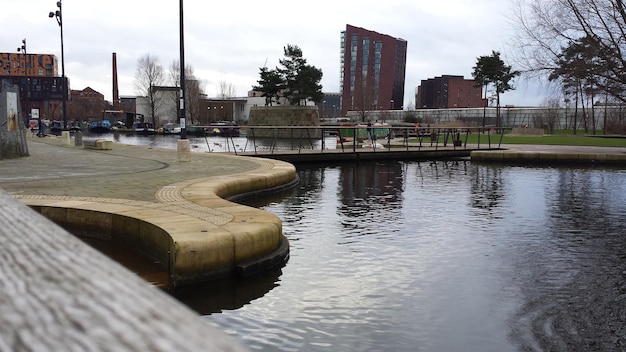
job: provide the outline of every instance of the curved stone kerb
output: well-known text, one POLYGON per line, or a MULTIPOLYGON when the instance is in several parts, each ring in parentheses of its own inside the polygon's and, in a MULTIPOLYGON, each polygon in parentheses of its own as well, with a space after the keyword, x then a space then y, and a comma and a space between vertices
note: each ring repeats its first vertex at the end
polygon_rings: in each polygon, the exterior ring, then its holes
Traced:
POLYGON ((214 277, 234 273, 236 265, 270 254, 281 246, 282 237, 282 223, 275 215, 258 209, 230 202, 220 197, 259 190, 290 183, 297 178, 294 166, 284 162, 265 159, 254 159, 261 167, 250 172, 188 180, 163 187, 157 191, 158 202, 150 202, 121 199, 86 197, 31 195, 18 195, 17 198, 57 223, 77 227, 86 226, 108 231, 112 237, 122 235, 126 240, 139 246, 146 246, 159 258, 168 263, 170 277, 172 285, 181 285, 201 282, 214 277))
POLYGON ((228 214, 230 220, 221 226, 221 230, 229 233, 232 237, 235 249, 234 258, 237 263, 250 260, 257 257, 265 256, 279 248, 283 239, 282 232, 282 223, 277 216, 262 210, 234 203, 223 199, 234 195, 262 190, 288 184, 297 179, 296 168, 291 164, 276 160, 255 158, 254 161, 262 165, 257 169, 242 173, 196 179, 179 185, 180 194, 176 197, 182 197, 186 201, 195 205, 211 209, 222 214, 228 214))
POLYGON ((185 198, 195 203, 198 201, 197 197, 193 197, 194 194, 212 193, 216 196, 222 198, 227 198, 235 195, 273 188, 279 186, 291 183, 297 178, 295 167, 292 166, 288 167, 275 167, 270 170, 253 171, 243 174, 239 174, 220 176, 205 179, 191 184, 184 189, 184 194, 185 198))

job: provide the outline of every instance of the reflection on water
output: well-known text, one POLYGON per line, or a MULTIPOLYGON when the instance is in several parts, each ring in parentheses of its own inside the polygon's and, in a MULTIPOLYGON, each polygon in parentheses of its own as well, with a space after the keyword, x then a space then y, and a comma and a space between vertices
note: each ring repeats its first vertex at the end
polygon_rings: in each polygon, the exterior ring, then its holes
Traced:
POLYGON ((239 278, 226 278, 202 284, 179 288, 172 292, 172 295, 200 314, 204 315, 221 312, 225 310, 233 310, 238 309, 258 298, 263 296, 268 292, 278 285, 279 279, 282 273, 281 269, 274 269, 254 276, 243 279, 239 278))
MULTIPOLYGON (((321 149, 321 140, 286 139, 284 140, 260 139, 254 139, 243 137, 232 137, 208 136, 206 137, 186 136, 189 141, 191 150, 195 152, 246 152, 263 151, 287 149, 321 149)), ((87 137, 95 137, 110 140, 116 143, 145 146, 157 148, 176 149, 178 140, 180 140, 180 136, 176 135, 138 135, 122 133, 107 133, 105 134, 87 134, 87 137)), ((336 149, 336 137, 327 137, 324 141, 324 149, 336 149)))
POLYGON ((79 237, 86 243, 125 267, 153 285, 162 289, 183 302, 188 306, 200 314, 210 314, 228 310, 237 309, 264 295, 273 288, 277 286, 277 282, 281 274, 281 269, 275 269, 245 279, 237 278, 224 278, 207 283, 176 288, 170 286, 167 270, 163 264, 146 254, 124 244, 90 237, 79 237))
POLYGON ((238 290, 237 282, 202 290, 182 300, 201 313, 222 312, 205 316, 207 320, 235 336, 251 349, 269 351, 375 351, 613 351, 626 349, 626 174, 625 170, 593 169, 498 167, 459 161, 417 163, 390 161, 299 168, 300 184, 298 191, 281 201, 275 200, 263 207, 279 216, 291 245, 291 260, 281 271, 257 280, 253 285, 238 290), (235 304, 229 302, 218 309, 205 307, 214 297, 212 292, 236 292, 245 297, 235 304))
MULTIPOLYGON (((94 248, 138 275, 153 285, 164 288, 169 287, 169 279, 164 265, 157 260, 133 248, 126 245, 92 237, 86 237, 78 236, 82 241, 94 248)), ((89 234, 93 236, 98 234, 89 234)))
POLYGON ((536 235, 532 237, 533 242, 526 245, 524 256, 512 259, 519 261, 516 280, 525 299, 514 318, 523 329, 521 334, 513 336, 522 348, 550 351, 554 350, 571 351, 611 351, 626 350, 626 227, 624 223, 626 212, 626 186, 624 172, 573 171, 560 169, 553 172, 544 182, 543 189, 546 212, 542 218, 543 231, 541 237, 536 235))

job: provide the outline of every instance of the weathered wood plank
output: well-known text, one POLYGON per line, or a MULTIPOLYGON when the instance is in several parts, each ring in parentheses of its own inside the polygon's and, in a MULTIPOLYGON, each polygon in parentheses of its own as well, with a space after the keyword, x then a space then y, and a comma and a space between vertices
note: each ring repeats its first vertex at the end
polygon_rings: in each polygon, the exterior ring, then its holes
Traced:
POLYGON ((167 351, 241 351, 246 350, 225 334, 210 326, 199 316, 156 288, 152 287, 134 274, 83 243, 58 226, 0 190, 0 351, 167 351))

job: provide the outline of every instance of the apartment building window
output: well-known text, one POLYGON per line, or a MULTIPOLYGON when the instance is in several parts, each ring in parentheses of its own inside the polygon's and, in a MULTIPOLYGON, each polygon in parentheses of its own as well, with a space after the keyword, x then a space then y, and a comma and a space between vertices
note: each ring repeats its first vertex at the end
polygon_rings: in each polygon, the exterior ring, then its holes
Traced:
POLYGON ((370 48, 370 40, 369 38, 365 38, 363 39, 362 58, 362 76, 363 78, 367 77, 368 73, 369 54, 370 48))
POLYGON ((358 35, 354 34, 351 36, 350 67, 350 91, 353 95, 355 90, 356 70, 358 50, 358 35))

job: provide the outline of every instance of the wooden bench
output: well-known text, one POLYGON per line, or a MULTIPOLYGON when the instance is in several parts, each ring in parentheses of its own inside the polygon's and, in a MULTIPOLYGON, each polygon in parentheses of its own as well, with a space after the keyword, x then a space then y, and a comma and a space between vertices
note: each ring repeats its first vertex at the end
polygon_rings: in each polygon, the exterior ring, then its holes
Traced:
POLYGON ((107 150, 112 150, 113 141, 102 139, 83 139, 83 147, 86 149, 107 150))

